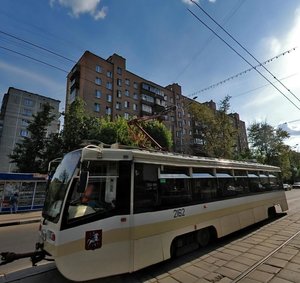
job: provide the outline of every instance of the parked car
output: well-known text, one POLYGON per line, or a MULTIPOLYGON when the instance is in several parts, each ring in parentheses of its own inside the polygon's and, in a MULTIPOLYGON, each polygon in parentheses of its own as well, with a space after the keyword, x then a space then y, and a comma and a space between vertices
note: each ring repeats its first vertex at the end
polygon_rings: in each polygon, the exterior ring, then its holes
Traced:
POLYGON ((296 182, 293 184, 293 188, 296 189, 298 188, 299 190, 300 186, 300 182, 296 182))
POLYGON ((284 183, 283 186, 284 190, 286 190, 287 191, 292 189, 292 185, 284 183))

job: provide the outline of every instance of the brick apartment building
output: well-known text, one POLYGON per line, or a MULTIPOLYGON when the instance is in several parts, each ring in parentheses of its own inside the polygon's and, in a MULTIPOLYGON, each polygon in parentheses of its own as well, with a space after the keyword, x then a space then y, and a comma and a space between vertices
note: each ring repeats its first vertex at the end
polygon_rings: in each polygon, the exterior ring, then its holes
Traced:
POLYGON ((14 164, 10 162, 8 155, 11 154, 16 144, 21 141, 25 137, 31 136, 27 129, 28 123, 32 120, 34 115, 41 111, 43 104, 48 103, 54 108, 53 113, 56 117, 47 129, 47 133, 57 133, 59 130, 59 105, 60 101, 23 90, 10 87, 4 96, 2 102, 0 117, 0 172, 13 172, 15 168, 14 164))
MULTIPOLYGON (((67 80, 66 108, 74 101, 77 96, 81 97, 85 102, 86 110, 89 114, 99 117, 108 116, 113 120, 116 116, 123 116, 127 119, 134 117, 150 116, 160 112, 166 107, 175 106, 177 107, 166 114, 164 123, 171 131, 173 136, 174 152, 193 153, 193 145, 198 141, 194 138, 193 131, 193 121, 190 113, 187 112, 187 105, 191 103, 198 103, 191 99, 182 95, 181 86, 175 83, 164 87, 143 78, 131 72, 126 69, 126 59, 116 54, 114 54, 107 59, 104 59, 88 51, 86 51, 68 75, 67 80)), ((245 138, 237 143, 239 146, 238 151, 248 148, 245 125, 243 122, 238 119, 238 115, 234 115, 234 123, 245 138)), ((208 107, 216 108, 215 103, 212 101, 207 103, 208 107)))

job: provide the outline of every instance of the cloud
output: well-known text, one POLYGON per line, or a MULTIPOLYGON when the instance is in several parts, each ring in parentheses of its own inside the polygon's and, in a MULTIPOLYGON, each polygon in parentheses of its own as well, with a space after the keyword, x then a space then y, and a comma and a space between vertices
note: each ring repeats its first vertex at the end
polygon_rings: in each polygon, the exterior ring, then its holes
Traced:
MULTIPOLYGON (((55 81, 52 80, 47 77, 42 76, 39 74, 31 72, 27 69, 23 69, 13 65, 8 64, 5 62, 0 60, 0 69, 2 69, 7 73, 9 73, 13 75, 10 77, 23 78, 23 81, 31 81, 40 84, 47 89, 52 89, 50 90, 57 89, 64 89, 65 85, 59 84, 55 81)), ((22 80, 17 81, 22 83, 22 80)))
MULTIPOLYGON (((194 5, 194 3, 190 0, 182 0, 183 3, 190 5, 194 5)), ((199 4, 199 0, 192 0, 195 2, 199 4)))
POLYGON ((298 124, 294 124, 294 125, 290 123, 287 122, 287 123, 280 124, 278 127, 286 131, 291 135, 292 135, 296 136, 294 135, 300 136, 300 125, 298 124))
POLYGON ((71 9, 71 13, 70 14, 74 17, 78 18, 81 14, 89 14, 96 20, 103 19, 107 16, 108 8, 104 6, 100 10, 99 5, 101 0, 50 0, 50 6, 53 7, 56 2, 60 5, 67 8, 71 9))

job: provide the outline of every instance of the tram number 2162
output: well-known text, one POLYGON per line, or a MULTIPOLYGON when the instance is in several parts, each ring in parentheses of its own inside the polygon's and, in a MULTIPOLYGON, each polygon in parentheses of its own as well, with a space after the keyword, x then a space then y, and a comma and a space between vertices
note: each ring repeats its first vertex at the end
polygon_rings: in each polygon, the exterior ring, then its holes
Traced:
POLYGON ((174 218, 182 217, 185 216, 185 209, 184 208, 180 208, 178 209, 174 209, 173 212, 174 214, 174 218))

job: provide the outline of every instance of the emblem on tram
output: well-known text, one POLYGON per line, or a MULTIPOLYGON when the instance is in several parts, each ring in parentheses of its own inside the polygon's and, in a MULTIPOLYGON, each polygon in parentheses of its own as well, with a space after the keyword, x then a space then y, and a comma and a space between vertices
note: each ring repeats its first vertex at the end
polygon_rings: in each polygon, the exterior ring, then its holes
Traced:
POLYGON ((85 249, 88 250, 93 250, 101 248, 102 244, 102 230, 94 230, 92 231, 86 231, 85 244, 85 249))

